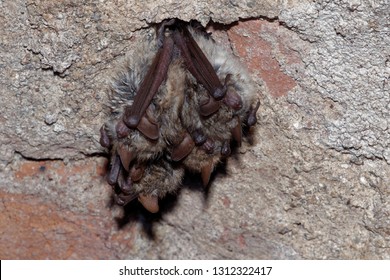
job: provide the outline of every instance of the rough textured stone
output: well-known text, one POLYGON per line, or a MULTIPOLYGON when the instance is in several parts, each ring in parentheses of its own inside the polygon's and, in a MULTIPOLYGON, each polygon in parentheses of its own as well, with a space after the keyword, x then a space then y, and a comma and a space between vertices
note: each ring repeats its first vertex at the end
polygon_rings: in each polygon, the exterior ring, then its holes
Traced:
MULTIPOLYGON (((328 146, 339 151, 347 150, 356 157, 385 160, 390 164, 390 136, 388 127, 390 98, 389 94, 390 88, 389 82, 390 74, 390 38, 389 34, 390 6, 389 1, 320 1, 319 3, 309 6, 305 9, 299 9, 286 10, 282 12, 280 18, 288 27, 296 31, 303 40, 310 41, 312 47, 308 55, 304 58, 306 78, 302 86, 313 87, 320 93, 322 99, 326 99, 340 106, 342 116, 324 121, 328 135, 327 139, 323 139, 328 146)), ((307 98, 311 91, 305 91, 307 96, 303 93, 291 96, 289 101, 303 107, 309 107, 313 109, 311 104, 299 102, 307 98)))
POLYGON ((390 5, 388 1, 203 1, 143 1, 59 1, 17 0, 1 1, 0 32, 0 92, 2 109, 0 115, 0 259, 123 259, 127 258, 170 259, 200 258, 319 259, 390 259, 390 176, 389 117, 390 5), (148 23, 155 23, 169 17, 179 17, 184 20, 196 19, 213 31, 214 38, 237 55, 249 68, 258 84, 261 106, 258 114, 259 124, 253 134, 253 146, 245 142, 238 152, 213 178, 209 190, 202 190, 199 177, 189 176, 177 196, 169 197, 161 203, 162 212, 155 215, 147 214, 136 202, 123 209, 112 204, 110 190, 104 179, 107 161, 99 144, 99 129, 107 114, 105 90, 112 71, 127 53, 131 52, 140 36, 148 36, 148 23))

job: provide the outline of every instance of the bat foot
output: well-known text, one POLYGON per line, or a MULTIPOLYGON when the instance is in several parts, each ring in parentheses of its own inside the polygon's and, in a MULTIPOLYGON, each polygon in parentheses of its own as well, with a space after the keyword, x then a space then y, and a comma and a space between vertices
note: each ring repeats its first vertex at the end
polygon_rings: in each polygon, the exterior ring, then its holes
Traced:
POLYGON ((221 151, 221 155, 225 157, 227 157, 231 154, 231 150, 229 140, 228 142, 227 140, 222 143, 221 151))
POLYGON ((203 131, 200 129, 195 129, 191 134, 192 137, 194 141, 196 146, 200 146, 204 144, 206 142, 207 138, 203 131))
POLYGON ((215 147, 215 143, 212 139, 208 138, 202 146, 202 149, 208 154, 213 154, 215 147))

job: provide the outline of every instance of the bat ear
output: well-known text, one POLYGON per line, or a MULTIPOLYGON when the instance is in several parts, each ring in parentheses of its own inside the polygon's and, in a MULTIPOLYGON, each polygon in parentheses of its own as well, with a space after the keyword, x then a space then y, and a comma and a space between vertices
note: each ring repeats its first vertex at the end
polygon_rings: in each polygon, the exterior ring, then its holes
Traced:
POLYGON ((151 140, 157 140, 159 137, 159 127, 157 123, 153 123, 144 115, 141 119, 137 127, 138 130, 145 136, 151 140))
POLYGON ((137 164, 133 166, 132 167, 130 171, 130 176, 132 181, 135 182, 139 181, 143 177, 145 169, 145 166, 143 165, 137 164))
POLYGON ((179 161, 183 159, 189 154, 190 154, 192 150, 195 146, 195 142, 194 142, 189 134, 186 134, 186 135, 183 140, 182 140, 178 146, 174 147, 172 153, 171 151, 171 156, 173 161, 179 161))
POLYGON ((156 195, 152 195, 150 194, 146 195, 144 194, 140 194, 138 198, 138 199, 145 209, 152 213, 156 213, 159 211, 158 198, 156 195))
POLYGON ((123 143, 119 143, 117 150, 117 152, 120 158, 122 165, 127 172, 128 170, 131 162, 134 158, 133 152, 132 154, 127 147, 125 147, 123 143))
POLYGON ((201 175, 204 188, 205 187, 207 186, 210 180, 211 174, 213 170, 214 167, 212 161, 210 160, 207 165, 203 166, 201 169, 201 175))

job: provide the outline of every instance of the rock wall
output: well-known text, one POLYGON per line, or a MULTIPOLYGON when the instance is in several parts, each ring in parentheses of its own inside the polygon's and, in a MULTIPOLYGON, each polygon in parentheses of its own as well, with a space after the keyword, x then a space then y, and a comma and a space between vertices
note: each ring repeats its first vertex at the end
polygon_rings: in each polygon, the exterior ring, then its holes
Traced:
POLYGON ((158 1, 88 1, 8 0, 0 2, 0 93, 1 99, 0 128, 0 259, 131 259, 136 258, 189 259, 386 259, 390 258, 390 135, 389 131, 390 77, 390 4, 388 0, 320 1, 158 1), (112 204, 110 187, 104 181, 108 161, 99 143, 99 129, 107 113, 106 87, 114 67, 137 45, 137 39, 147 34, 150 24, 176 16, 184 20, 196 19, 211 30, 215 40, 238 56, 248 67, 257 83, 261 105, 258 115, 259 123, 253 135, 253 146, 246 142, 214 177, 208 190, 204 190, 196 176, 187 178, 177 196, 168 197, 162 204, 162 211, 157 215, 147 214, 136 202, 123 209, 112 204))

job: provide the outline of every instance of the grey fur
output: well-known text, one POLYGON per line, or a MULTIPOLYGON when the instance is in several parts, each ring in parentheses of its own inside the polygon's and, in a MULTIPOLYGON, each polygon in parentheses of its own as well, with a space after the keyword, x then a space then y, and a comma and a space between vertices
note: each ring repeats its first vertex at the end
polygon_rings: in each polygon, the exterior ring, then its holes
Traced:
MULTIPOLYGON (((223 157, 223 148, 230 144, 232 137, 232 130, 237 126, 246 126, 244 121, 257 100, 252 81, 248 73, 236 57, 229 53, 209 39, 189 29, 196 42, 203 51, 215 70, 222 83, 227 75, 232 76, 227 83, 227 90, 237 93, 242 100, 242 108, 234 109, 221 101, 221 106, 217 112, 205 118, 199 114, 200 105, 205 99, 212 98, 205 89, 190 73, 186 68, 184 59, 179 55, 175 55, 169 66, 166 80, 162 84, 152 101, 147 112, 148 116, 156 120, 159 125, 159 136, 157 140, 151 141, 135 128, 124 138, 118 137, 116 133, 116 124, 120 121, 126 106, 131 106, 139 86, 146 74, 156 52, 156 45, 155 41, 140 44, 140 48, 120 66, 118 71, 111 84, 110 96, 111 102, 111 115, 103 128, 112 142, 111 149, 113 156, 120 154, 119 145, 124 146, 129 155, 133 155, 128 174, 122 169, 118 182, 120 189, 127 176, 131 176, 131 165, 144 166, 142 178, 132 183, 133 193, 127 196, 131 198, 135 197, 139 194, 155 196, 162 198, 168 193, 175 192, 180 186, 185 169, 193 171, 210 173, 223 157), (196 146, 178 163, 173 162, 171 155, 186 136, 197 131, 201 131, 213 144, 208 150, 202 145, 196 146)), ((208 182, 207 175, 202 174, 202 179, 208 182)))

